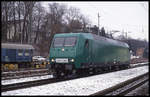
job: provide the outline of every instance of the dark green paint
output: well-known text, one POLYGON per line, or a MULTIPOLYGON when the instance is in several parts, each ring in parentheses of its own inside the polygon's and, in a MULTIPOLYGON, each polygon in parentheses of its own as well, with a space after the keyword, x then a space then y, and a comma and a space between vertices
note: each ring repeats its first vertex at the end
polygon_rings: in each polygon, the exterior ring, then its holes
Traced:
MULTIPOLYGON (((119 41, 119 43, 114 40, 106 38, 103 40, 95 40, 92 34, 90 33, 66 33, 62 34, 56 34, 54 37, 54 38, 59 37, 70 37, 74 36, 77 37, 77 41, 75 46, 71 47, 60 47, 54 48, 51 46, 50 51, 50 62, 53 57, 53 59, 60 58, 65 58, 72 59, 72 57, 75 61, 74 63, 76 68, 80 68, 82 62, 83 63, 93 63, 91 62, 98 63, 103 63, 114 62, 114 59, 117 59, 115 60, 122 63, 127 62, 129 62, 130 58, 130 54, 129 52, 128 45, 124 43, 121 44, 119 41), (85 47, 85 43, 87 39, 89 43, 89 44, 88 48, 85 47), (62 48, 66 51, 62 52, 62 48)), ((51 63, 53 64, 52 61, 51 63)))

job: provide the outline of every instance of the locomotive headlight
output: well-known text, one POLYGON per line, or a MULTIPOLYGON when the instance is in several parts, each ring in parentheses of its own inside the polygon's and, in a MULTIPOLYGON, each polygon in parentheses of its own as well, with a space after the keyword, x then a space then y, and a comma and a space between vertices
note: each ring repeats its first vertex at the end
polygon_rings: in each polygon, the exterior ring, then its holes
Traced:
POLYGON ((71 59, 71 62, 74 62, 74 59, 71 59))
POLYGON ((50 60, 53 62, 56 60, 52 59, 50 60))

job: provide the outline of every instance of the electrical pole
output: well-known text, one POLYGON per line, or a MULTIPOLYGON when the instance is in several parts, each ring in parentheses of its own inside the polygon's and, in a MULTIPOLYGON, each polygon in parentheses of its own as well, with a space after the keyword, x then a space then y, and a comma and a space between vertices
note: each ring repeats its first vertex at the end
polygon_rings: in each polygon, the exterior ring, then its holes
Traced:
POLYGON ((98 12, 98 35, 100 35, 99 28, 99 19, 100 17, 98 12))
POLYGON ((21 32, 21 45, 22 43, 22 36, 23 32, 21 32))
POLYGON ((125 37, 124 28, 122 31, 123 40, 125 37))
POLYGON ((127 32, 125 32, 126 36, 126 40, 127 38, 127 32))

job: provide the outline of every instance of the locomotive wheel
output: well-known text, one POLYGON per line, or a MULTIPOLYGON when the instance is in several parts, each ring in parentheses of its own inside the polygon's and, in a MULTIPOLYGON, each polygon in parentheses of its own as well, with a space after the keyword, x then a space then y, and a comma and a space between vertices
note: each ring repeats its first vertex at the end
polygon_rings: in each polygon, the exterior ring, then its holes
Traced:
POLYGON ((53 68, 51 71, 51 75, 52 74, 54 78, 57 78, 57 73, 53 68))
POLYGON ((119 66, 115 66, 115 70, 118 71, 120 69, 119 66))
POLYGON ((89 68, 89 72, 88 70, 89 75, 95 74, 94 73, 93 74, 94 70, 93 68, 89 68))
POLYGON ((109 69, 110 72, 112 69, 112 67, 111 66, 108 67, 109 69))

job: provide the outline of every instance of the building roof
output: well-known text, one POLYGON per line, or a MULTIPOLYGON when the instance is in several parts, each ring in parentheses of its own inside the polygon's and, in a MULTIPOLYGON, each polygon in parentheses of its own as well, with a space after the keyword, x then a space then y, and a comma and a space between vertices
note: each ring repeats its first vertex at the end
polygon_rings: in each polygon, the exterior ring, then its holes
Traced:
POLYGON ((3 43, 1 44, 2 48, 15 49, 34 49, 32 45, 24 44, 17 44, 7 43, 3 43))

